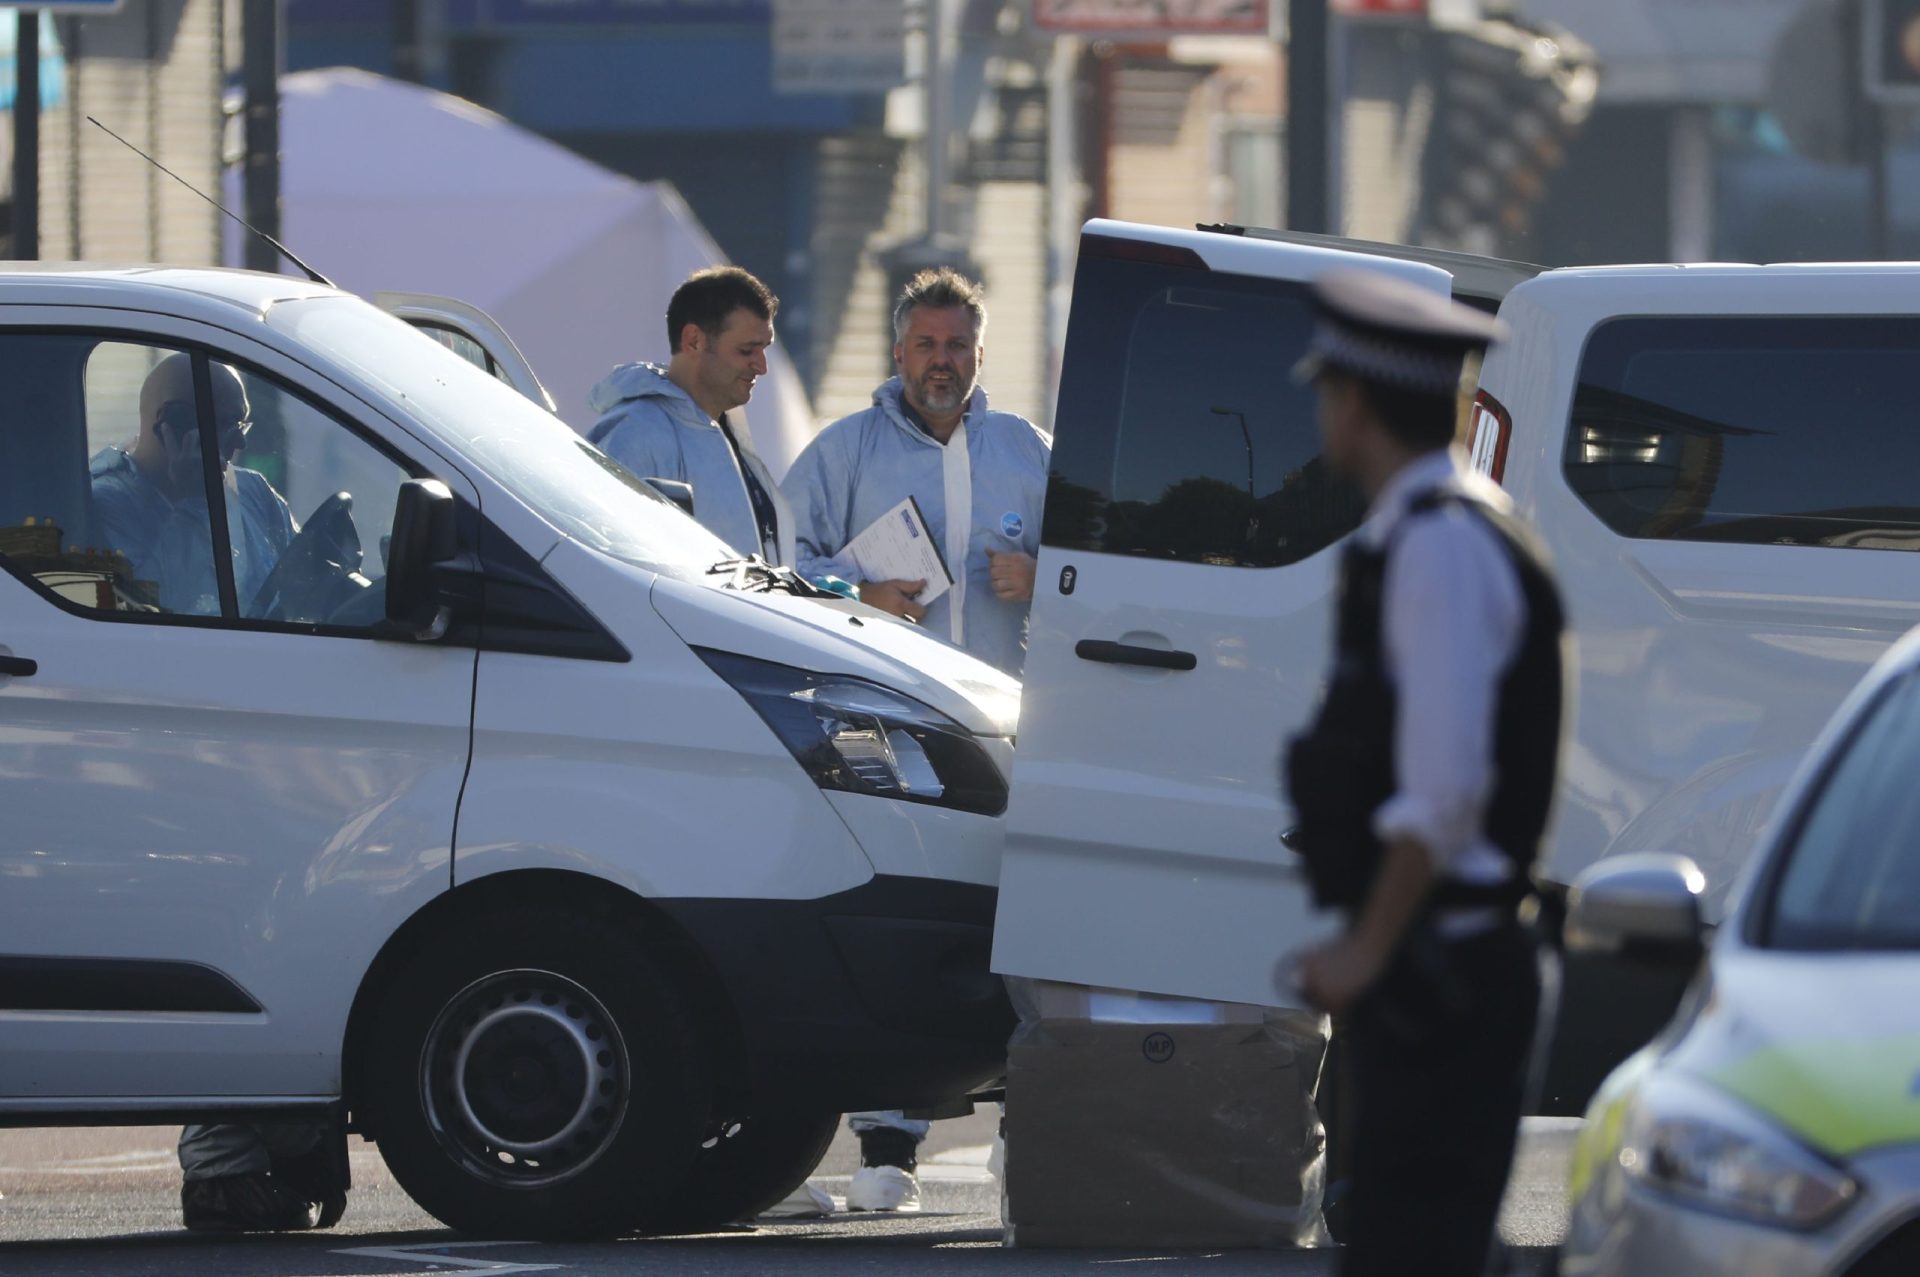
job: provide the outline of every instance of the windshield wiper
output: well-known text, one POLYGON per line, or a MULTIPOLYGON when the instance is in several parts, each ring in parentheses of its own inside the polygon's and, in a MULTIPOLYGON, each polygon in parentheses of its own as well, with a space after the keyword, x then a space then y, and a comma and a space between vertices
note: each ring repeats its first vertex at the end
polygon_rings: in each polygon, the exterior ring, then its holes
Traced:
POLYGON ((840 597, 832 592, 819 588, 791 569, 774 565, 758 555, 721 561, 708 568, 708 575, 731 574, 723 587, 752 593, 782 591, 801 597, 840 597))

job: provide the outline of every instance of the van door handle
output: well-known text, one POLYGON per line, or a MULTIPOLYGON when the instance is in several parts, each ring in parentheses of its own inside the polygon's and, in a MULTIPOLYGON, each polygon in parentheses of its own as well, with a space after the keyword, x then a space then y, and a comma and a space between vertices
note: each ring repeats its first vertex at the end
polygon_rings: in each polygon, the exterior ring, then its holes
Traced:
POLYGON ((37 662, 31 659, 0 654, 0 676, 29 677, 37 673, 37 662))
POLYGON ((1131 665, 1184 672, 1197 668, 1197 657, 1188 651, 1158 649, 1105 640, 1086 639, 1076 643, 1075 654, 1082 659, 1102 663, 1131 665))

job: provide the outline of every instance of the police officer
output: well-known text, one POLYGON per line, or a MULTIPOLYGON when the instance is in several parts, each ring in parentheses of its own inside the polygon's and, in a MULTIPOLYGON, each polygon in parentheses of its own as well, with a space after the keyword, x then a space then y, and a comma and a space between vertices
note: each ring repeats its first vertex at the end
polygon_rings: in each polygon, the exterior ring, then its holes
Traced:
POLYGON ((1371 507, 1343 562, 1334 670, 1316 723, 1288 749, 1289 778, 1309 877, 1321 901, 1347 912, 1345 934, 1294 959, 1287 974, 1310 1004, 1339 1016, 1348 1044, 1352 1101, 1350 1208, 1342 1273, 1478 1277, 1486 1267, 1517 1133, 1542 986, 1537 944, 1521 920, 1533 863, 1548 820, 1561 735, 1563 618, 1556 587, 1527 533, 1512 520, 1502 491, 1470 470, 1452 442, 1462 358, 1502 335, 1493 318, 1379 273, 1333 274, 1316 287, 1321 319, 1301 372, 1317 385, 1326 460, 1362 487, 1371 507))
MULTIPOLYGON (((991 410, 977 377, 983 360, 987 312, 982 287, 948 267, 916 274, 897 299, 893 311, 895 376, 876 389, 871 406, 827 426, 796 459, 783 484, 794 514, 799 572, 809 578, 839 577, 855 582, 864 603, 927 626, 927 631, 1018 677, 1024 661, 1050 449, 1048 436, 1016 414, 991 410), (919 602, 928 581, 866 581, 844 551, 853 538, 909 495, 915 499, 955 578, 953 587, 925 606, 919 602)), ((849 1125, 861 1140, 862 1163, 848 1186, 850 1210, 918 1210, 917 1152, 929 1125, 895 1110, 850 1114, 849 1125)))

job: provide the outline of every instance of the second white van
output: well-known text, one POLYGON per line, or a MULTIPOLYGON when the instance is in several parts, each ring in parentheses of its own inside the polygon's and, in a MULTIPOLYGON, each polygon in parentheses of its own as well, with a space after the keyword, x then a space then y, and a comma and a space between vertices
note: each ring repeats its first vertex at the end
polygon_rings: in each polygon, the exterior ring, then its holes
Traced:
MULTIPOLYGON (((1795 766, 1843 695, 1920 612, 1920 419, 1912 375, 1920 349, 1919 266, 1896 265, 1622 267, 1548 271, 1439 253, 1225 229, 1185 231, 1094 221, 1082 237, 1063 367, 994 962, 1002 973, 1245 1003, 1275 1004, 1274 961, 1333 925, 1312 909, 1297 860, 1276 838, 1292 824, 1275 777, 1279 743, 1305 726, 1326 668, 1339 545, 1364 513, 1358 494, 1326 473, 1312 392, 1289 377, 1314 322, 1309 282, 1329 269, 1381 269, 1500 311, 1512 334, 1486 358, 1468 440, 1476 463, 1504 485, 1553 553, 1577 641, 1579 694, 1557 822, 1540 867, 1550 893, 1614 852, 1661 851, 1688 855, 1707 872, 1710 917, 1748 856, 1795 766)), ((1574 1004, 1561 1017, 1585 1084, 1660 1024, 1673 995, 1638 1006, 1615 971, 1603 1006, 1574 1004)), ((1554 1104, 1579 1111, 1581 1084, 1553 1087, 1554 1104)))

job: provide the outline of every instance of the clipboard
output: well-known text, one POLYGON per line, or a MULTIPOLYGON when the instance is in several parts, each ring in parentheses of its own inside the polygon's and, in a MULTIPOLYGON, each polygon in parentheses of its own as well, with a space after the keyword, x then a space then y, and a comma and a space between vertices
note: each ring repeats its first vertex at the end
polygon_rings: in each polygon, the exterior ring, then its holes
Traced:
POLYGON ((928 583, 914 601, 925 607, 954 587, 954 579, 936 538, 932 534, 916 499, 909 496, 873 522, 850 541, 843 552, 851 560, 863 581, 924 580, 928 583))

